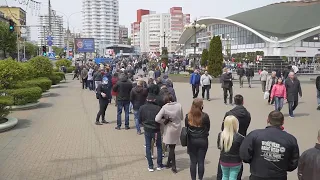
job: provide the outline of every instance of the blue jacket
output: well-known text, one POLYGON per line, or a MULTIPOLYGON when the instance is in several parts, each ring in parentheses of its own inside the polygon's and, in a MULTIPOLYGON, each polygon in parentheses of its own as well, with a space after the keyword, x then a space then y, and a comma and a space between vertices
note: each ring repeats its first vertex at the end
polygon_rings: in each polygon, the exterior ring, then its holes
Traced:
POLYGON ((200 83, 200 78, 201 78, 200 74, 194 73, 192 73, 190 79, 190 84, 195 85, 199 85, 200 83))

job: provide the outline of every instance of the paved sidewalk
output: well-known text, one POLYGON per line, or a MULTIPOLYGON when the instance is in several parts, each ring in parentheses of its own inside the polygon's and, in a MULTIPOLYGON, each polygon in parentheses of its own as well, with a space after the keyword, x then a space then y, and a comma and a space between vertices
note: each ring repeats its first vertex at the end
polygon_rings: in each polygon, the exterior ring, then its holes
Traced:
MULTIPOLYGON (((190 179, 189 172, 189 159, 185 148, 178 147, 176 151, 177 165, 179 173, 175 175, 169 170, 151 173, 147 172, 147 162, 145 158, 144 141, 144 137, 136 135, 134 127, 133 115, 130 116, 130 125, 132 129, 127 131, 123 129, 119 131, 115 130, 116 122, 116 109, 113 104, 107 108, 107 117, 111 124, 100 126, 94 125, 95 117, 98 110, 98 103, 93 92, 81 89, 79 81, 71 81, 69 75, 67 83, 61 84, 61 88, 50 90, 54 96, 41 99, 42 104, 38 109, 14 112, 11 116, 19 117, 19 124, 11 131, 0 133, 0 180, 49 180, 53 179, 62 180, 136 180, 181 180, 190 179)), ((295 119, 286 118, 285 129, 296 136, 302 151, 314 145, 318 128, 320 127, 319 114, 316 110, 315 85, 303 84, 303 91, 304 95, 297 110, 295 119)), ((204 110, 210 115, 211 121, 210 143, 207 155, 205 176, 207 180, 215 178, 219 152, 216 147, 216 138, 221 126, 222 119, 226 111, 233 107, 222 104, 222 92, 219 84, 214 84, 211 92, 213 100, 209 102, 205 101, 204 110)), ((274 107, 268 105, 264 101, 260 86, 255 84, 253 89, 246 88, 240 89, 235 85, 234 94, 241 93, 245 98, 245 105, 252 115, 252 122, 249 129, 265 128, 267 115, 274 107)), ((175 87, 178 100, 183 106, 184 114, 188 111, 192 102, 190 85, 184 83, 175 83, 175 87)), ((249 169, 246 165, 243 178, 248 180, 249 169)), ((289 173, 289 179, 296 179, 296 172, 289 173)), ((287 106, 285 105, 283 113, 287 116, 287 106)))

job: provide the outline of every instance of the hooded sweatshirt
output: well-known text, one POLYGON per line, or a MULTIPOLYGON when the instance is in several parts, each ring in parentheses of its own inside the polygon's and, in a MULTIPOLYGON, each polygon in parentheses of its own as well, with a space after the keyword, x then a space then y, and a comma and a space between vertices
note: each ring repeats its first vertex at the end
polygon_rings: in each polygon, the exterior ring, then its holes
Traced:
MULTIPOLYGON (((247 130, 250 124, 251 120, 251 116, 249 112, 247 110, 243 105, 239 105, 237 106, 226 113, 225 116, 226 117, 230 115, 232 115, 236 117, 238 119, 239 123, 239 128, 238 133, 244 136, 248 135, 247 134, 247 130)), ((223 131, 224 127, 224 121, 222 124, 221 130, 223 131)))
POLYGON ((148 93, 147 89, 141 86, 137 86, 133 88, 130 94, 130 100, 133 105, 133 109, 137 111, 141 106, 145 104, 148 93))
POLYGON ((113 88, 113 91, 118 93, 117 98, 118 101, 130 101, 130 93, 132 89, 133 85, 132 84, 128 79, 126 76, 122 76, 119 80, 115 85, 113 88))

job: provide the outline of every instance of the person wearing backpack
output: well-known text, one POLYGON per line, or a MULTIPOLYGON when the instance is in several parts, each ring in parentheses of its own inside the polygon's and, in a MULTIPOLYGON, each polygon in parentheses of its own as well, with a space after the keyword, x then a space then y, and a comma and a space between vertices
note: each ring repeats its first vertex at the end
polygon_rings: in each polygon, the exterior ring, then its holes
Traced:
POLYGON ((102 123, 108 124, 106 123, 108 123, 105 119, 105 113, 108 106, 111 93, 111 86, 109 85, 109 81, 107 77, 104 77, 102 81, 102 84, 99 84, 97 88, 97 92, 96 96, 99 100, 99 110, 97 114, 96 121, 96 125, 102 125, 102 123), (99 120, 101 116, 102 119, 101 124, 99 120))

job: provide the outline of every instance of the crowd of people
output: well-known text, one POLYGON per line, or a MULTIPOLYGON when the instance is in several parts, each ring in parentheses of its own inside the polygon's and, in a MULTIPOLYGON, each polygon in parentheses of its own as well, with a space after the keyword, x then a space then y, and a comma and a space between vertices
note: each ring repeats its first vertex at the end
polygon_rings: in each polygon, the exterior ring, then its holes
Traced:
MULTIPOLYGON (((203 179, 205 170, 205 159, 209 144, 210 118, 208 114, 203 111, 204 106, 203 99, 210 100, 210 89, 213 78, 206 71, 201 75, 198 69, 191 74, 190 81, 192 89, 193 102, 188 112, 184 114, 182 106, 177 99, 172 81, 168 77, 167 73, 161 76, 161 67, 151 67, 146 79, 143 74, 139 74, 134 78, 136 71, 129 62, 126 66, 123 62, 119 62, 117 66, 95 66, 79 67, 77 71, 83 84, 82 88, 95 91, 100 106, 96 119, 96 125, 101 125, 108 122, 105 115, 108 106, 114 98, 117 109, 117 123, 116 130, 121 130, 122 122, 121 116, 123 109, 125 116, 124 129, 129 131, 129 120, 130 112, 133 111, 135 125, 138 136, 144 134, 145 142, 145 151, 149 172, 156 170, 160 171, 165 168, 170 168, 173 173, 179 173, 176 161, 175 150, 183 135, 187 136, 187 151, 190 158, 190 176, 192 180, 203 179), (156 167, 153 161, 153 151, 156 146, 156 167), (202 87, 202 98, 198 98, 200 86, 202 87), (167 162, 163 163, 166 152, 168 153, 167 162), (186 134, 181 134, 183 127, 187 130, 186 134)), ((281 111, 285 98, 288 102, 290 117, 294 117, 293 112, 298 104, 298 96, 302 97, 301 85, 294 73, 289 71, 287 75, 283 74, 279 78, 275 71, 270 75, 265 70, 260 73, 260 77, 263 93, 269 92, 267 100, 270 104, 275 103, 275 110, 269 113, 267 120, 268 126, 264 129, 258 129, 246 134, 251 122, 251 114, 244 106, 244 99, 242 95, 238 94, 233 97, 233 80, 232 73, 228 68, 224 68, 221 77, 221 84, 224 94, 224 103, 227 104, 227 97, 229 97, 229 104, 234 105, 233 109, 227 112, 222 123, 221 131, 218 135, 217 146, 220 151, 217 174, 217 180, 241 180, 244 163, 248 163, 250 167, 250 180, 287 180, 287 172, 293 171, 298 168, 298 180, 318 180, 320 176, 320 130, 318 134, 318 141, 315 147, 305 151, 300 157, 298 144, 295 137, 284 130, 284 117, 281 111)), ((249 70, 240 73, 246 74, 250 83, 254 74, 249 70)), ((318 99, 320 95, 320 77, 317 77, 318 99)), ((240 80, 240 87, 243 88, 243 82, 240 80)))

